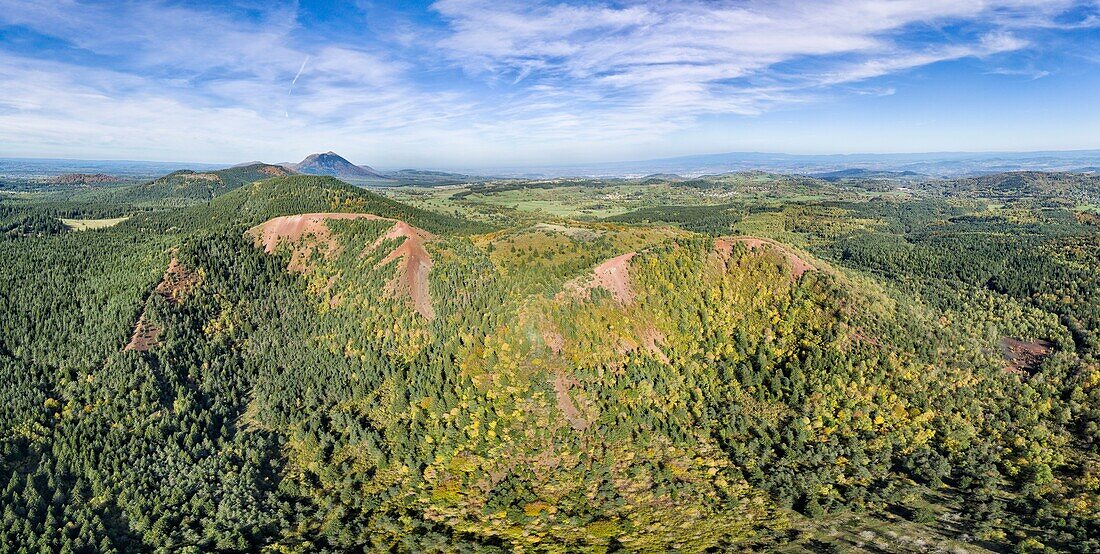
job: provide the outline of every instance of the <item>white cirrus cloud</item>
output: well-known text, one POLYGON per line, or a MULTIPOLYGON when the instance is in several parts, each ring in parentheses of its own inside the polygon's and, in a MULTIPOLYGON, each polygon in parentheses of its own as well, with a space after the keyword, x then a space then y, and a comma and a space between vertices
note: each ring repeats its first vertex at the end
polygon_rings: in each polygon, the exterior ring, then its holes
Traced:
POLYGON ((1042 47, 1035 33, 1096 26, 1096 16, 1063 17, 1079 3, 1071 0, 902 0, 734 1, 710 0, 596 1, 440 0, 431 5, 435 20, 403 19, 388 49, 385 37, 332 36, 322 28, 304 28, 296 4, 259 4, 221 9, 158 1, 112 4, 74 1, 0 0, 0 25, 23 27, 64 44, 63 54, 0 48, 0 144, 8 152, 71 152, 78 155, 133 156, 224 161, 268 155, 291 159, 313 150, 338 148, 373 164, 376 151, 395 153, 395 164, 435 159, 444 164, 490 162, 493 158, 608 157, 693 127, 706 116, 755 116, 783 106, 806 105, 844 94, 891 95, 897 84, 877 79, 941 62, 965 58, 988 59, 988 73, 1007 73, 1003 54, 1042 47))
POLYGON ((515 74, 530 82, 596 90, 598 98, 609 98, 607 110, 629 109, 661 119, 713 113, 756 114, 776 104, 804 100, 812 89, 873 78, 946 60, 994 55, 1027 47, 1028 41, 1014 34, 1014 30, 1052 24, 1052 18, 1074 4, 1068 1, 987 1, 925 0, 915 1, 827 0, 816 2, 723 2, 719 1, 631 2, 593 6, 562 3, 466 0, 439 0, 432 7, 449 22, 453 33, 438 44, 472 75, 493 80, 515 74), (961 21, 976 21, 990 28, 981 34, 938 45, 908 44, 903 35, 915 27, 929 28, 961 21), (812 73, 782 66, 815 59, 817 67, 812 73))

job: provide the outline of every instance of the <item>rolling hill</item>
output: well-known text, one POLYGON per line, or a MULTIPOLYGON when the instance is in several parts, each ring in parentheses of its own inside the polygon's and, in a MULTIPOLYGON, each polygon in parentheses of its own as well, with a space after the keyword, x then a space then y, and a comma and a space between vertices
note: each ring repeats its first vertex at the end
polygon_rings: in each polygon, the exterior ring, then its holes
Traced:
POLYGON ((113 200, 117 202, 129 203, 141 206, 184 206, 205 202, 234 190, 246 184, 273 177, 289 175, 289 171, 281 166, 258 163, 252 165, 202 172, 190 170, 180 170, 148 182, 132 186, 114 193, 113 200))
POLYGON ((361 213, 401 220, 433 232, 467 233, 489 231, 490 227, 484 224, 416 208, 328 176, 300 175, 287 175, 252 182, 238 187, 204 203, 193 204, 185 209, 160 211, 137 215, 128 225, 151 226, 163 229, 173 228, 198 229, 212 227, 249 227, 275 217, 307 213, 361 213))
POLYGON ((925 185, 933 189, 941 189, 947 194, 955 196, 974 196, 998 198, 1059 198, 1063 199, 1096 201, 1100 200, 1100 175, 1071 172, 1050 172, 1023 171, 1001 173, 930 183, 925 185))

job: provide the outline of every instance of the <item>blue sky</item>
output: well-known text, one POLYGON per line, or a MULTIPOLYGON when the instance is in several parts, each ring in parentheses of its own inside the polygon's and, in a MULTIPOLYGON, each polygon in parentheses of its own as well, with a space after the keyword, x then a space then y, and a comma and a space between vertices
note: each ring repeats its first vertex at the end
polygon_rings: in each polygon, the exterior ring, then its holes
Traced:
POLYGON ((680 0, 629 2, 442 0, 435 2, 93 2, 0 0, 0 156, 208 161, 295 161, 314 151, 335 150, 355 162, 383 167, 466 168, 627 160, 730 151, 817 153, 1031 150, 1100 148, 1100 1, 818 0, 813 2, 680 0))

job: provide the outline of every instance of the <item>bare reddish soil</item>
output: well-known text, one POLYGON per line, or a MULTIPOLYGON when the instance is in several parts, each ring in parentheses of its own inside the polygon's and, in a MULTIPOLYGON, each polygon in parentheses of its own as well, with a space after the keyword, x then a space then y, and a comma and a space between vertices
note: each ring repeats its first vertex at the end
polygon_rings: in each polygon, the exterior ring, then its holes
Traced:
POLYGON ((630 284, 629 273, 629 262, 635 256, 637 252, 630 252, 610 259, 595 267, 591 276, 586 279, 573 280, 565 285, 563 292, 576 297, 583 297, 594 288, 604 288, 610 292, 615 300, 623 304, 629 304, 633 302, 635 296, 630 284))
POLYGON ((758 237, 744 236, 740 237, 731 237, 727 239, 716 239, 714 248, 727 258, 735 241, 745 245, 749 250, 762 252, 768 249, 773 249, 785 257, 791 267, 792 277, 796 279, 802 276, 807 271, 815 270, 816 268, 804 260, 787 247, 772 240, 758 237))
POLYGON ((135 325, 130 341, 123 350, 147 351, 154 346, 159 343, 160 329, 146 320, 144 312, 135 325))
POLYGON ((1010 337, 1003 337, 1000 342, 1001 352, 1006 362, 1005 370, 1014 373, 1028 375, 1053 351, 1053 346, 1050 342, 1043 340, 1026 341, 1010 337))
POLYGON ((393 227, 375 244, 376 248, 382 240, 395 240, 404 238, 401 244, 381 261, 380 266, 399 259, 397 276, 390 282, 390 290, 397 294, 407 294, 412 301, 415 310, 429 320, 434 319, 435 315, 429 291, 428 275, 433 263, 424 245, 424 240, 432 238, 430 233, 398 220, 393 227))
POLYGON ((341 213, 310 213, 296 215, 276 217, 250 229, 248 233, 256 240, 257 244, 262 244, 266 253, 274 253, 279 245, 284 243, 296 246, 289 267, 293 270, 302 272, 305 268, 305 262, 316 247, 324 245, 330 255, 335 254, 336 243, 333 239, 325 221, 333 219, 360 219, 383 220, 383 218, 369 214, 341 213), (302 244, 302 238, 310 238, 309 244, 302 244))
MULTIPOLYGON (((178 259, 173 258, 167 268, 162 279, 154 289, 154 293, 164 297, 171 305, 177 305, 184 297, 200 280, 200 275, 179 263, 178 259)), ((126 350, 147 351, 158 343, 161 330, 154 324, 148 321, 146 314, 142 313, 134 328, 130 341, 124 348, 126 350)))
POLYGON ((291 270, 304 271, 306 262, 315 248, 323 246, 327 255, 336 255, 338 246, 326 224, 327 219, 365 219, 394 222, 394 226, 374 243, 373 248, 377 248, 386 240, 402 240, 401 244, 383 259, 380 266, 398 259, 397 273, 389 284, 389 291, 397 296, 408 295, 416 311, 429 320, 435 316, 428 285, 428 275, 432 266, 432 261, 424 245, 425 241, 434 238, 432 234, 401 221, 369 214, 341 213, 312 213, 277 217, 248 230, 258 244, 262 244, 266 252, 273 253, 281 243, 296 245, 288 266, 291 270))
POLYGON ((666 338, 656 327, 649 325, 641 335, 642 343, 646 350, 663 362, 668 364, 669 360, 658 344, 666 344, 666 338))
POLYGON ((175 305, 179 303, 184 295, 194 286, 199 282, 200 278, 199 274, 186 268, 174 257, 170 262, 162 279, 155 288, 155 292, 165 297, 171 304, 175 305))
POLYGON ((284 168, 273 166, 264 166, 259 169, 260 172, 270 176, 285 176, 290 175, 290 172, 284 168))

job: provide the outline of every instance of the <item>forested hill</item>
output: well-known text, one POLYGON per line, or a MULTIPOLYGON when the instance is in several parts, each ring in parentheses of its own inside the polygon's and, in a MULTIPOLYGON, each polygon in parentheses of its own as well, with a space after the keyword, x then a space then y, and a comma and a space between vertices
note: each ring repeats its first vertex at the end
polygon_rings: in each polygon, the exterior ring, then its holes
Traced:
POLYGON ((273 217, 306 213, 327 212, 363 213, 401 220, 433 232, 483 232, 490 229, 487 225, 413 207, 328 176, 290 175, 256 181, 223 194, 208 202, 180 210, 163 210, 136 216, 128 224, 138 226, 150 226, 162 229, 173 227, 184 229, 197 229, 219 226, 249 227, 273 217))
POLYGON ((181 207, 207 201, 238 188, 246 184, 273 177, 289 175, 290 171, 280 166, 258 163, 250 165, 205 172, 198 172, 190 170, 180 170, 146 183, 131 186, 117 192, 112 201, 140 206, 165 207, 181 207))
POLYGON ((935 189, 939 189, 949 195, 955 196, 1017 199, 1023 197, 1038 198, 1056 198, 1068 200, 1079 200, 1100 201, 1100 175, 1065 172, 1050 172, 1022 171, 991 174, 982 176, 943 181, 928 182, 925 186, 935 189))

